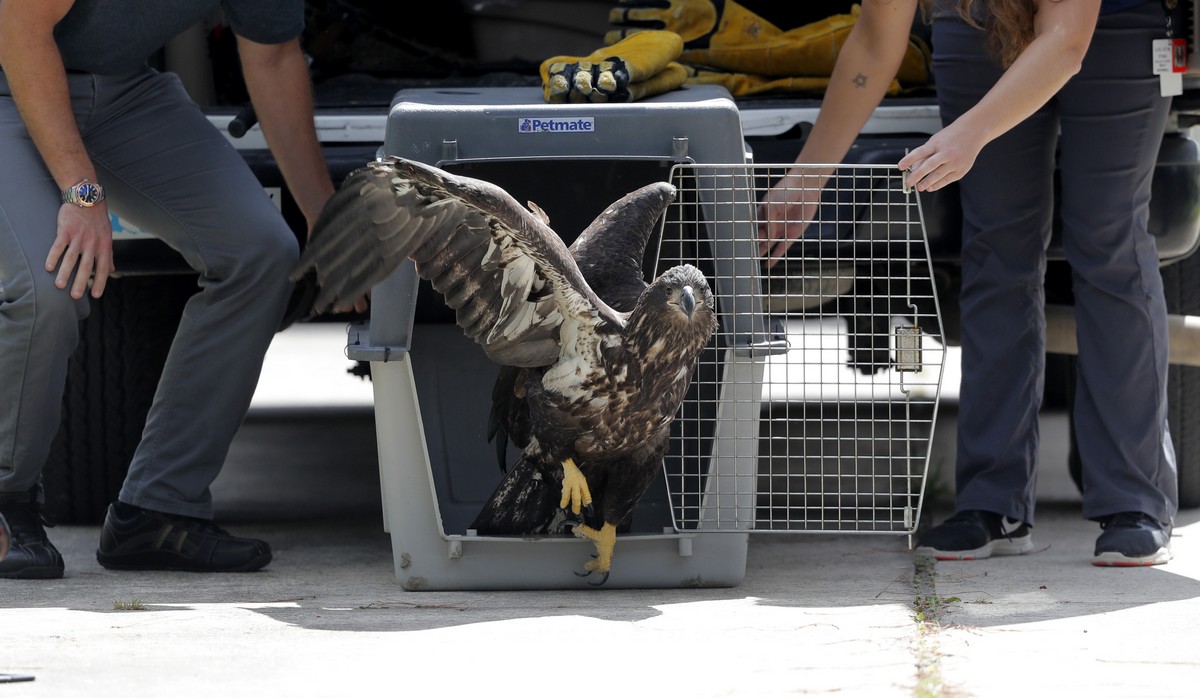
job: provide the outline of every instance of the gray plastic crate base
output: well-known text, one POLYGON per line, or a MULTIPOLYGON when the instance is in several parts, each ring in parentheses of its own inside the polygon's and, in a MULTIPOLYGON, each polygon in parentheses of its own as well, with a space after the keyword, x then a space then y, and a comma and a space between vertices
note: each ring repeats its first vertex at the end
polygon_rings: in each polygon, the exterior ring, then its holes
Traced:
MULTIPOLYGON (((447 534, 443 529, 418 400, 411 357, 403 353, 389 361, 371 361, 377 420, 377 430, 385 529, 391 534, 396 579, 405 590, 505 590, 590 588, 599 579, 577 575, 595 551, 592 542, 566 537, 502 537, 447 534)), ((728 587, 740 584, 745 572, 748 533, 640 534, 618 535, 611 574, 602 588, 665 588, 728 587)))

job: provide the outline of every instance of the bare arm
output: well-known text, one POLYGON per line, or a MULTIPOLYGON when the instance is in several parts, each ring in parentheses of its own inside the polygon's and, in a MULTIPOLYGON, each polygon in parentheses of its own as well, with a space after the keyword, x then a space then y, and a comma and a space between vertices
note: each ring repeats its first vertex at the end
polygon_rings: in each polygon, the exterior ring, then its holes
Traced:
MULTIPOLYGON (((897 165, 908 172, 908 182, 922 191, 935 191, 961 178, 972 167, 981 148, 1038 110, 1078 71, 1094 32, 1101 0, 1036 0, 1035 38, 976 106, 903 158, 897 165)), ((882 98, 885 84, 866 85, 858 94, 846 84, 848 74, 859 75, 856 66, 868 66, 861 71, 868 82, 885 83, 893 73, 879 79, 868 69, 879 56, 896 56, 896 62, 885 64, 894 72, 904 51, 891 42, 908 37, 902 14, 911 20, 914 3, 878 1, 864 4, 860 19, 839 55, 831 83, 811 134, 797 159, 797 163, 832 163, 841 161, 861 127, 882 98)), ((830 172, 816 172, 818 182, 804 182, 801 190, 799 177, 785 178, 765 197, 765 236, 760 248, 772 265, 785 254, 792 241, 803 233, 804 224, 783 225, 782 221, 807 221, 819 200, 819 189, 830 172)))
POLYGON ((297 40, 275 45, 260 44, 238 37, 238 49, 248 90, 264 135, 291 193, 308 223, 309 231, 333 191, 333 185, 315 132, 311 83, 307 65, 297 40))
MULTIPOLYGON (((840 51, 816 121, 796 161, 801 164, 833 164, 842 160, 865 123, 883 98, 904 57, 918 0, 864 0, 860 15, 840 51)), ((766 223, 760 253, 770 255, 769 265, 773 265, 786 251, 792 241, 803 233, 804 227, 794 222, 808 220, 815 211, 819 198, 819 190, 833 170, 804 168, 790 172, 768 194, 764 202, 766 223)))
MULTIPOLYGON (((238 37, 238 49, 248 90, 264 135, 290 191, 306 219, 309 236, 319 215, 334 192, 334 187, 315 130, 311 84, 308 67, 297 40, 275 45, 260 44, 238 37)), ((358 313, 367 311, 366 297, 355 300, 353 307, 358 313)))
POLYGON ((906 52, 917 4, 916 0, 865 0, 859 17, 839 53, 817 120, 797 159, 797 163, 836 163, 841 161, 866 122, 883 98, 890 83, 894 79, 906 52))
MULTIPOLYGON (((73 0, 4 0, 0 5, 0 61, 17 107, 34 143, 61 191, 85 178, 96 180, 95 170, 85 148, 72 112, 63 60, 53 37, 53 28, 73 5, 73 0)), ((89 277, 93 276, 92 297, 100 297, 112 268, 111 225, 106 206, 102 203, 89 209, 63 203, 59 210, 56 237, 44 266, 49 273, 57 269, 56 286, 66 289, 72 273, 78 267, 70 292, 76 298, 83 297, 89 277)))
POLYGON ((1034 24, 1035 37, 979 103, 901 160, 898 167, 909 170, 908 181, 922 191, 936 190, 962 178, 970 169, 984 146, 1031 115, 1049 101, 1079 69, 1094 32, 1099 12, 1100 0, 1037 0, 1034 24))

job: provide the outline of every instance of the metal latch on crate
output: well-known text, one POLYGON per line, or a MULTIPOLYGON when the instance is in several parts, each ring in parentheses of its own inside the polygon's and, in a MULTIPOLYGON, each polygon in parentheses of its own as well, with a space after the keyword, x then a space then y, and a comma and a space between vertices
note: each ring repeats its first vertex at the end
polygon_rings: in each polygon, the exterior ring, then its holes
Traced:
POLYGON ((895 370, 902 372, 918 372, 922 370, 921 342, 922 332, 919 327, 905 327, 901 326, 895 328, 895 370))
POLYGON ((762 357, 785 355, 791 348, 782 319, 777 317, 769 317, 770 326, 766 336, 758 335, 738 336, 735 340, 735 354, 744 357, 762 357))

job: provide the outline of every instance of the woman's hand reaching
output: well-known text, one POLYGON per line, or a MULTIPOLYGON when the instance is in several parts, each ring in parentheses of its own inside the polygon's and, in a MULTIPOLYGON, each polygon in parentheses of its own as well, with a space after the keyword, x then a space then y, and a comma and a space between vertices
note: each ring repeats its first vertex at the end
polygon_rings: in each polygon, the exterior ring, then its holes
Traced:
POLYGON ((765 258, 767 268, 771 268, 783 258, 794 241, 802 236, 810 224, 814 221, 818 211, 823 187, 833 173, 833 169, 806 167, 796 167, 791 170, 768 191, 760 203, 758 212, 759 228, 759 254, 765 258))

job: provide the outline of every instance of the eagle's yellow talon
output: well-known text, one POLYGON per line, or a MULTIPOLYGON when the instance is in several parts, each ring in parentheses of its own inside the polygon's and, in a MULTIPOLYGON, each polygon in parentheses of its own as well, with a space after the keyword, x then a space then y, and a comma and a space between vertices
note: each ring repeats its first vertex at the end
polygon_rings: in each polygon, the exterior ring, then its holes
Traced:
POLYGON ((610 572, 612 557, 616 540, 616 526, 606 521, 602 527, 598 530, 582 524, 575 526, 573 532, 576 537, 589 539, 594 543, 596 550, 596 557, 583 566, 590 572, 600 572, 606 575, 610 572))
POLYGON ((560 508, 565 508, 570 505, 572 513, 579 515, 583 506, 589 506, 592 502, 592 497, 585 477, 575 464, 573 459, 567 458, 562 464, 563 469, 562 496, 560 503, 560 508))

